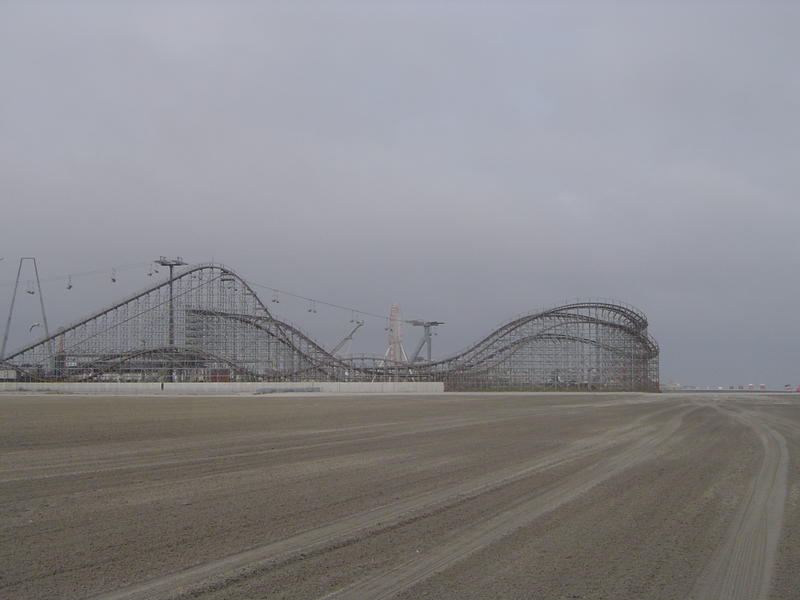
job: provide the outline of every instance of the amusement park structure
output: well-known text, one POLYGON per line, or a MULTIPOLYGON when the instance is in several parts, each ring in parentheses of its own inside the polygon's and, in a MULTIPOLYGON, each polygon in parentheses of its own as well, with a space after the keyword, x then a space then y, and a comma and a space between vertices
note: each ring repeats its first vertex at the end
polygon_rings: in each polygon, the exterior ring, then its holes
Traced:
POLYGON ((0 368, 20 381, 110 382, 334 381, 438 381, 451 391, 562 390, 604 390, 657 391, 659 383, 659 348, 647 331, 648 323, 644 314, 633 307, 610 301, 577 302, 532 313, 507 323, 461 353, 439 360, 430 360, 430 328, 442 324, 437 321, 407 321, 412 325, 424 327, 424 337, 409 359, 401 346, 399 309, 393 307, 389 325, 389 347, 383 356, 344 357, 323 347, 293 325, 274 317, 249 284, 231 269, 219 264, 192 265, 172 273, 179 264, 170 264, 170 277, 3 357, 0 368), (419 357, 423 345, 427 345, 427 359, 419 357))

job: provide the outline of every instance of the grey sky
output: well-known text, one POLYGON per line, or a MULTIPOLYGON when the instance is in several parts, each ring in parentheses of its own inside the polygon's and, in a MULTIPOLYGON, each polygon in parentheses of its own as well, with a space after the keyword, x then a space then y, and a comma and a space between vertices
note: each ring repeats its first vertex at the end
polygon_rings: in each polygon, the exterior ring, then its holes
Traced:
MULTIPOLYGON (((433 347, 439 357, 459 350, 513 315, 577 297, 614 297, 645 310, 662 349, 662 381, 720 385, 800 383, 798 364, 798 141, 800 137, 800 5, 793 3, 390 3, 0 2, 0 195, 3 206, 0 282, 14 281, 18 256, 37 255, 44 278, 181 255, 194 262, 222 260, 249 280, 385 315, 396 301, 408 317, 446 320, 433 347)), ((77 279, 71 293, 56 281, 45 290, 51 326, 62 325, 149 282, 143 269, 123 271, 114 286, 105 274, 77 279)), ((314 317, 288 299, 275 310, 329 345, 345 332, 350 314, 322 310, 314 317)), ((381 353, 384 333, 378 320, 357 339, 357 350, 381 353)), ((35 303, 25 300, 10 345, 26 342, 35 303)), ((11 287, 0 287, 0 308, 5 321, 11 287)), ((407 331, 408 346, 418 333, 407 331)))

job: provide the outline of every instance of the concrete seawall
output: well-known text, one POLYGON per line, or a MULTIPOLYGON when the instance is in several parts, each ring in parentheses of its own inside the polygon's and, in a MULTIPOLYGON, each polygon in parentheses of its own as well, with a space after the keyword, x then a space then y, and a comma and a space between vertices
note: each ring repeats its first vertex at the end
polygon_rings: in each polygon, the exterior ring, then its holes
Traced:
POLYGON ((436 393, 444 391, 444 383, 438 382, 253 382, 195 383, 164 383, 162 392, 162 384, 157 382, 139 383, 116 383, 106 382, 88 383, 46 382, 42 383, 0 382, 0 392, 54 392, 58 393, 156 395, 163 393, 180 394, 221 395, 244 393, 262 394, 292 392, 353 393, 436 393))

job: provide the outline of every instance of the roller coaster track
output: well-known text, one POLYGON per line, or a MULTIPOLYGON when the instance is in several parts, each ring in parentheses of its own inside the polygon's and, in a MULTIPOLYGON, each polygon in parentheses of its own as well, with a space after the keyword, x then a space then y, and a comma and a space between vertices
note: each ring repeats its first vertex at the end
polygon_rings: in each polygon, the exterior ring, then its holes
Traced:
POLYGON ((575 302, 526 315, 508 322, 462 352, 441 360, 408 364, 375 357, 338 358, 298 328, 273 316, 246 280, 224 265, 204 264, 189 267, 171 279, 154 284, 12 353, 1 361, 4 369, 15 369, 22 379, 92 381, 123 377, 127 380, 204 380, 208 376, 260 381, 316 380, 349 381, 411 379, 444 381, 452 389, 504 389, 512 385, 540 389, 554 382, 614 389, 657 389, 659 346, 647 332, 648 322, 644 314, 633 307, 608 301, 575 302))

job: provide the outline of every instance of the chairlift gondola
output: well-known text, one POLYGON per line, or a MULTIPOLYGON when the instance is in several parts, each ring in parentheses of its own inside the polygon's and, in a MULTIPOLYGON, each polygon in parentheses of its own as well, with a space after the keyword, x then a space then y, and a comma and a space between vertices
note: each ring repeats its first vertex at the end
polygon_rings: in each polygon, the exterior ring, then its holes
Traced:
POLYGON ((72 284, 71 275, 69 275, 68 278, 68 280, 66 288, 67 290, 71 290, 73 286, 72 284))

